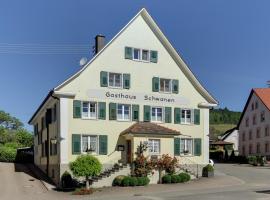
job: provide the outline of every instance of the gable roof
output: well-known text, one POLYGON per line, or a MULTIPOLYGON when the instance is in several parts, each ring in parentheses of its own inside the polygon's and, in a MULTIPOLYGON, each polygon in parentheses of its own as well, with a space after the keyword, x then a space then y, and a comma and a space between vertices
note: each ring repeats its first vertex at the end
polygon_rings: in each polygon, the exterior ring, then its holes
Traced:
POLYGON ((250 93, 247 101, 245 105, 244 109, 242 113, 239 121, 237 127, 239 129, 240 124, 243 118, 249 104, 250 100, 254 93, 255 93, 255 94, 267 108, 270 112, 270 88, 253 88, 250 93))
POLYGON ((140 134, 138 135, 143 134, 160 135, 180 135, 180 132, 166 127, 164 127, 155 123, 147 122, 137 122, 122 132, 121 135, 130 134, 136 134, 134 135, 140 134))
POLYGON ((188 67, 168 40, 162 32, 158 26, 149 14, 145 8, 143 8, 117 33, 99 52, 86 64, 76 73, 72 76, 56 87, 55 86, 54 90, 58 90, 60 89, 82 73, 87 67, 89 67, 92 62, 115 40, 121 33, 125 31, 134 20, 139 16, 141 16, 165 48, 174 60, 185 75, 196 89, 208 102, 208 103, 216 105, 218 102, 202 85, 188 67))
POLYGON ((230 134, 234 132, 234 130, 237 130, 237 127, 235 127, 233 128, 228 130, 221 136, 221 140, 225 140, 230 134))

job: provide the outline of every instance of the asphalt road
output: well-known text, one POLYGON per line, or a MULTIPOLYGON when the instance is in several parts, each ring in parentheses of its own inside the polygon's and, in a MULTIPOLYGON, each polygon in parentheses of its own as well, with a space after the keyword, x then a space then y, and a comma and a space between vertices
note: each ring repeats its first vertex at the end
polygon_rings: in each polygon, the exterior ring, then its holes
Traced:
POLYGON ((253 167, 246 165, 222 164, 217 164, 215 167, 215 178, 203 178, 199 180, 190 182, 186 184, 160 185, 153 185, 146 187, 124 188, 106 188, 99 192, 95 192, 94 195, 88 196, 74 196, 69 193, 58 192, 54 191, 48 191, 38 179, 37 180, 25 165, 16 164, 0 163, 0 200, 12 200, 21 199, 26 200, 30 199, 37 200, 43 200, 80 199, 85 199, 134 200, 191 200, 195 199, 204 200, 218 200, 222 199, 231 200, 252 200, 257 199, 259 200, 270 199, 270 167, 253 167))

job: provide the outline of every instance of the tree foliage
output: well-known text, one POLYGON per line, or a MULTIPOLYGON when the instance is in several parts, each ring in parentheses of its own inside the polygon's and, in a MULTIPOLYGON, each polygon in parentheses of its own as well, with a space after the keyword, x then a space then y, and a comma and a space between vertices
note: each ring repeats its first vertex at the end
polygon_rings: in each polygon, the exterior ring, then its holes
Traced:
POLYGON ((0 126, 1 126, 6 129, 9 129, 16 130, 23 127, 23 123, 18 119, 15 117, 14 117, 2 110, 0 110, 0 126))
POLYGON ((210 124, 237 124, 241 116, 241 112, 237 112, 229 110, 226 106, 223 110, 222 108, 210 110, 210 124))

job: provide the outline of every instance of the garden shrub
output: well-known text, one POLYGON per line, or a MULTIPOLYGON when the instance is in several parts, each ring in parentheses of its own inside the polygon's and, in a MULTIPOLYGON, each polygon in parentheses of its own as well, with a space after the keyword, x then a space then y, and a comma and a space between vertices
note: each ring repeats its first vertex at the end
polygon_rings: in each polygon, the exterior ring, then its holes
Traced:
POLYGON ((123 179, 127 176, 121 175, 117 176, 113 181, 113 186, 121 186, 122 184, 123 179))
POLYGON ((178 181, 183 182, 188 182, 191 178, 189 174, 184 172, 183 172, 178 175, 180 178, 180 180, 178 181))
POLYGON ((171 175, 167 175, 169 174, 165 175, 162 177, 162 183, 168 184, 171 183, 171 175))
POLYGON ((258 165, 257 158, 256 156, 248 156, 248 163, 251 165, 257 166, 258 165))
POLYGON ((137 186, 144 186, 144 177, 137 177, 137 186))
POLYGON ((0 148, 0 162, 14 162, 16 158, 17 150, 15 149, 3 146, 1 147, 0 148))
POLYGON ((127 176, 123 178, 122 182, 122 186, 126 187, 130 185, 130 183, 131 177, 127 176))
POLYGON ((130 177, 129 186, 136 186, 138 183, 138 181, 136 177, 130 177))
POLYGON ((181 181, 181 179, 179 175, 173 174, 175 175, 171 175, 171 183, 180 183, 181 181))

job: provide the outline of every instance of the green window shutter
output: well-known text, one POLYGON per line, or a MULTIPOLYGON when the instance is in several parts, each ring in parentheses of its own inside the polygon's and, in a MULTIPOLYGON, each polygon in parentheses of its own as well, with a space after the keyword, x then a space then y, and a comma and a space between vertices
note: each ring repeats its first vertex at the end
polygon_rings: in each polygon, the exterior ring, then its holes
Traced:
POLYGON ((195 138, 194 141, 194 155, 196 156, 200 156, 201 154, 201 150, 202 152, 201 148, 202 144, 201 143, 201 138, 195 138))
POLYGON ((102 155, 107 155, 108 149, 108 141, 107 141, 108 139, 107 135, 100 135, 99 138, 99 154, 102 155))
POLYGON ((139 105, 132 105, 132 121, 139 121, 139 105))
POLYGON ((179 90, 179 81, 175 79, 173 80, 172 81, 172 92, 176 94, 178 94, 179 90))
POLYGON ((171 107, 165 107, 165 123, 171 123, 171 113, 172 115, 171 111, 171 107))
POLYGON ((150 106, 146 105, 144 105, 144 122, 150 122, 151 108, 150 106))
POLYGON ((123 74, 123 88, 125 89, 129 89, 130 87, 130 74, 123 74))
POLYGON ((181 109, 179 108, 174 108, 174 123, 176 124, 180 124, 181 120, 181 109))
POLYGON ((81 135, 79 134, 72 134, 72 153, 73 155, 78 154, 82 153, 81 152, 81 135))
POLYGON ((106 118, 106 103, 104 102, 99 102, 98 105, 98 119, 100 119, 105 120, 106 118))
POLYGON ((174 138, 174 154, 175 156, 179 156, 180 154, 180 138, 174 138))
POLYGON ((116 103, 110 103, 109 106, 109 120, 116 120, 116 103))
POLYGON ((156 51, 150 51, 150 62, 157 63, 158 59, 158 52, 156 51))
POLYGON ((194 109, 194 124, 199 125, 200 123, 200 109, 194 109))
POLYGON ((108 72, 102 71, 100 73, 100 86, 103 87, 107 87, 108 85, 108 72))
POLYGON ((125 59, 132 59, 132 48, 130 47, 125 47, 125 59))
POLYGON ((77 100, 74 100, 73 103, 73 118, 81 118, 81 101, 77 100))
POLYGON ((152 91, 155 92, 159 92, 159 78, 157 77, 153 77, 152 80, 152 91))

